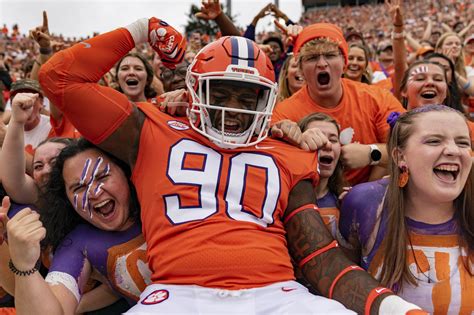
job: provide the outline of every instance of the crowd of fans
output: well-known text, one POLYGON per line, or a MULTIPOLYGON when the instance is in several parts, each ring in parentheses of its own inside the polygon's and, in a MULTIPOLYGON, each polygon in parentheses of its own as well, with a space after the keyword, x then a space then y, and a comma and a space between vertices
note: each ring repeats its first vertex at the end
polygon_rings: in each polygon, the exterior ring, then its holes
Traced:
MULTIPOLYGON (((203 34, 198 31, 182 35, 158 18, 138 21, 113 32, 81 38, 65 38, 49 29, 47 12, 43 12, 43 24, 25 33, 16 25, 3 25, 0 35, 0 174, 2 203, 0 213, 0 313, 117 314, 123 312, 195 312, 187 285, 216 289, 216 296, 241 298, 242 292, 295 307, 295 313, 342 312, 353 310, 359 313, 407 312, 419 308, 434 314, 472 314, 474 308, 474 215, 474 5, 469 1, 416 1, 386 0, 384 4, 319 8, 306 11, 298 21, 293 21, 272 2, 260 9, 246 27, 235 25, 224 13, 218 1, 203 1, 197 18, 213 21, 220 28, 219 34, 203 34), (277 283, 282 292, 308 289, 312 295, 292 301, 265 290, 277 283), (256 33, 257 25, 264 16, 275 17, 275 30, 256 33), (184 295, 169 306, 162 306, 171 294, 184 295), (243 225, 236 230, 227 229, 229 220, 243 225), (253 239, 251 246, 235 238, 253 239), (216 225, 215 236, 206 221, 216 225), (169 127, 187 135, 165 131, 169 127), (256 255, 244 263, 244 255, 256 255), (259 243, 270 246, 267 252, 259 243), (231 266, 219 269, 218 263, 231 266)), ((232 308, 238 299, 220 309, 215 300, 202 300, 204 314, 232 308)), ((274 309, 251 310, 256 314, 286 312, 277 303, 274 309)), ((244 306, 236 307, 237 312, 249 313, 244 306)))

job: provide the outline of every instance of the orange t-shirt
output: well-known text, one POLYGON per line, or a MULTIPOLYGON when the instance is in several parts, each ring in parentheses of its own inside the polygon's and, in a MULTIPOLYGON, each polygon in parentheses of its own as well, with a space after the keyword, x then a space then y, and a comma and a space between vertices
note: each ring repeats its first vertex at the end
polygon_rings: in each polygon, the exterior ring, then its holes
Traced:
POLYGON ((81 137, 80 133, 79 133, 70 121, 66 116, 62 116, 61 121, 57 121, 53 118, 52 114, 50 117, 50 121, 52 128, 50 133, 47 138, 55 137, 72 138, 77 138, 81 137))
MULTIPOLYGON (((311 98, 308 92, 308 88, 306 85, 289 98, 278 104, 275 108, 272 118, 272 122, 276 122, 286 118, 297 122, 306 116, 315 112, 321 112, 332 116, 340 125, 341 131, 347 128, 352 128, 354 131, 352 142, 358 142, 362 144, 385 143, 387 139, 390 127, 386 121, 389 114, 394 111, 402 112, 406 111, 395 97, 389 92, 380 88, 343 78, 342 83, 344 93, 340 102, 335 108, 325 108, 315 103, 311 98)), ((346 175, 351 184, 355 184, 367 181, 370 174, 370 167, 368 166, 363 168, 349 171, 346 175)))
POLYGON ((153 282, 175 284, 194 284, 206 287, 237 289, 265 286, 276 282, 294 279, 293 269, 288 252, 283 224, 281 219, 288 204, 289 193, 298 182, 305 179, 317 181, 317 161, 316 154, 304 151, 278 140, 267 139, 255 146, 237 149, 221 149, 191 128, 187 118, 172 117, 161 112, 150 103, 138 103, 139 107, 147 116, 142 129, 138 154, 132 177, 140 201, 144 235, 148 246, 148 256, 153 282))
POLYGON ((393 80, 395 72, 395 70, 394 65, 392 65, 387 68, 383 68, 379 62, 375 61, 370 61, 369 63, 372 70, 373 71, 379 71, 383 72, 386 76, 388 78, 392 80, 393 80))
POLYGON ((375 83, 373 85, 391 92, 393 88, 392 80, 389 78, 382 80, 375 83))

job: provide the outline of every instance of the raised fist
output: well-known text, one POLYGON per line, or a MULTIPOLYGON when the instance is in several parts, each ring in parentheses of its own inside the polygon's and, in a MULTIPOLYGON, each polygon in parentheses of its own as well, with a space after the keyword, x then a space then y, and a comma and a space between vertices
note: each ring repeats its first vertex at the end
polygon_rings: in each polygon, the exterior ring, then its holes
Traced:
POLYGON ((17 93, 13 99, 11 107, 12 107, 12 120, 21 124, 25 124, 32 113, 36 102, 39 96, 38 94, 34 93, 17 93))
POLYGON ((148 41, 151 46, 159 55, 163 63, 167 68, 174 69, 176 65, 182 62, 186 49, 186 38, 175 29, 162 20, 155 18, 151 18, 149 21, 149 28, 148 41))

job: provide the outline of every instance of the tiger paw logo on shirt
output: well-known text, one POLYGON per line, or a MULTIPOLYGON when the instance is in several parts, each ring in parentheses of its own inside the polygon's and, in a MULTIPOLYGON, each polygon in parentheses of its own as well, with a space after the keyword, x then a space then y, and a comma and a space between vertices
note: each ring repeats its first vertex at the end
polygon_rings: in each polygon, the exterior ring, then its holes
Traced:
POLYGON ((168 299, 169 295, 169 292, 166 290, 155 290, 146 297, 141 303, 142 304, 147 305, 151 305, 160 303, 168 299))

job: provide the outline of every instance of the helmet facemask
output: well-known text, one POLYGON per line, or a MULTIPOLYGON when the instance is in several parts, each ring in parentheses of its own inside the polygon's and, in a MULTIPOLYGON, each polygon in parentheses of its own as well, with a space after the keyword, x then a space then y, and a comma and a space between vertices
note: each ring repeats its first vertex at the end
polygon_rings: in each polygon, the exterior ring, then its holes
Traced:
POLYGON ((264 77, 258 75, 255 68, 251 68, 252 73, 248 73, 248 68, 239 70, 239 66, 229 65, 228 71, 201 74, 189 72, 186 81, 192 96, 193 102, 188 112, 192 127, 222 148, 231 148, 252 146, 261 141, 267 136, 271 115, 275 102, 276 84, 264 77))

